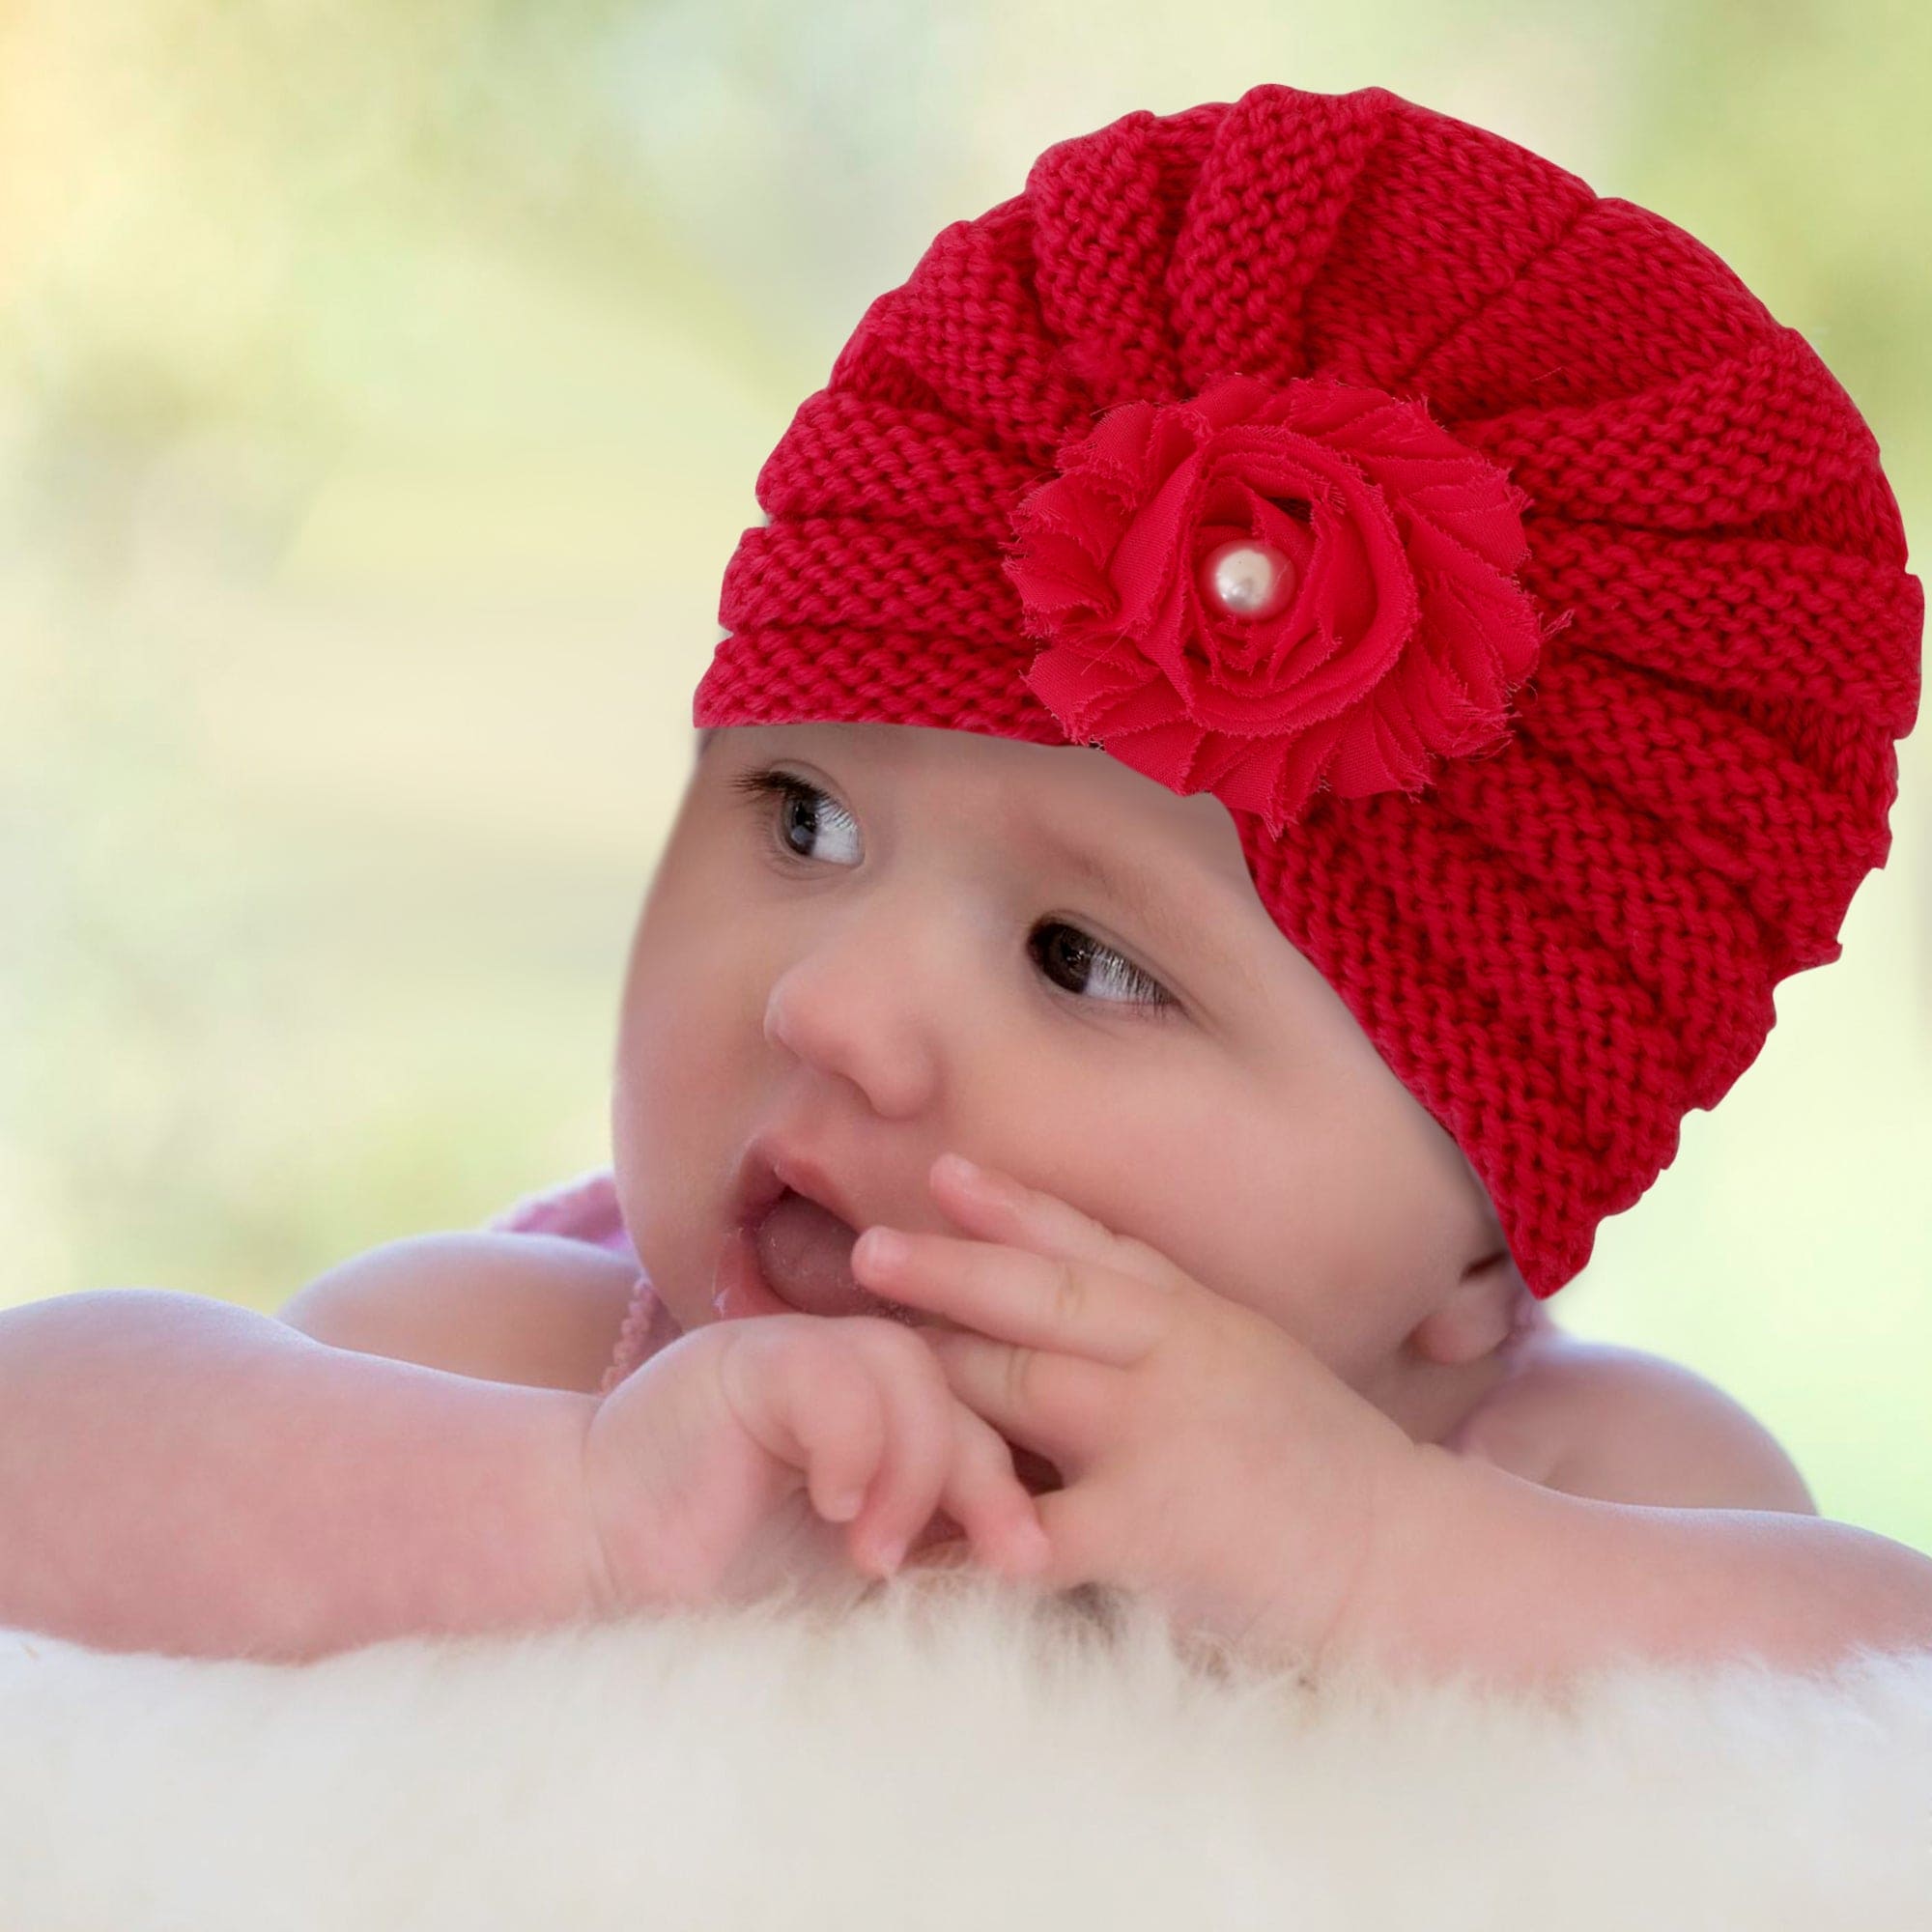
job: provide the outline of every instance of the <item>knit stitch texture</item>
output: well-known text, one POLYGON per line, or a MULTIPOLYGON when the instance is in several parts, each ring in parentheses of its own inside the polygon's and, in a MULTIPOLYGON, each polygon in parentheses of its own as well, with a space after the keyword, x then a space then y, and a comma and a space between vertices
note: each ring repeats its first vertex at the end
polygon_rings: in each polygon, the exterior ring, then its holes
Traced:
POLYGON ((1095 743, 1178 790, 1224 793, 1263 905, 1341 997, 1396 1076, 1462 1148, 1488 1190, 1524 1281, 1546 1298, 1585 1265, 1601 1218, 1633 1205, 1675 1155, 1683 1114, 1715 1105, 1763 1047, 1780 979, 1835 958, 1850 898, 1889 852, 1899 739, 1917 717, 1924 600, 1872 431, 1818 355, 1695 238, 1505 139, 1377 88, 1331 96, 1268 84, 1167 117, 1139 110, 1040 155, 1021 194, 935 236, 904 284, 878 296, 757 476, 764 524, 743 532, 721 587, 722 640, 693 700, 697 726, 855 720, 968 730, 1047 745, 1095 743), (1293 553, 1305 594, 1274 632, 1239 632, 1203 604, 1192 571, 1204 546, 1234 529, 1293 553), (1430 496, 1444 442, 1453 440, 1463 501, 1484 505, 1483 542, 1430 496), (1233 374, 1274 402, 1224 425, 1196 399, 1233 374), (1377 436, 1344 446, 1330 384, 1356 385, 1377 436))

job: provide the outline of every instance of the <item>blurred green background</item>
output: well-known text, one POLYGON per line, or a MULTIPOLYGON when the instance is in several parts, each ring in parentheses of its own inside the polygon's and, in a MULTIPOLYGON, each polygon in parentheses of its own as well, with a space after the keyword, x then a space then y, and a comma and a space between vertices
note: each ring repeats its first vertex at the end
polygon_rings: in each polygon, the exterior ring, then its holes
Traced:
MULTIPOLYGON (((1904 5, 1489 4, 1228 0, 1203 7, 970 0, 943 8, 590 0, 15 0, 0 18, 0 1305, 98 1286, 162 1285, 272 1309, 326 1265, 404 1233, 477 1224, 518 1195, 606 1161, 609 1062, 624 947, 689 761, 691 693, 712 651, 720 572, 755 507, 755 471, 873 294, 901 281, 935 230, 1017 192, 1040 149, 1142 106, 1168 112, 1269 79, 1332 93, 1375 83, 1503 134, 1698 235, 1825 357, 1872 421, 1912 532, 1932 519, 1930 13, 1904 5)), ((1932 778, 1920 731, 1904 745, 1892 855, 1853 902, 1839 963, 1783 982, 1767 1049, 1635 1209, 1603 1225, 1591 1267, 1554 1304, 1565 1326, 1672 1354, 1733 1389, 1792 1447, 1827 1512, 1932 1549, 1932 778)))

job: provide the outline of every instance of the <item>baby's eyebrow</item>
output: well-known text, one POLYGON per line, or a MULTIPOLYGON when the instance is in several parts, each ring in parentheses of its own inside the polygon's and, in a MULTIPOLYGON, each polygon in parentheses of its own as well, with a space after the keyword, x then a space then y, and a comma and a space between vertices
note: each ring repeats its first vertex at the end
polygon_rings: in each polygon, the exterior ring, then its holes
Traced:
MULTIPOLYGON (((1204 905, 1194 907, 1175 898, 1173 876, 1123 856, 1079 845, 1044 826, 1034 826, 1031 833, 1036 841, 1052 852, 1074 875, 1096 886, 1178 958, 1196 960, 1239 978, 1253 990, 1258 990, 1252 969, 1224 942, 1216 916, 1204 905)), ((1216 895, 1234 893, 1231 885, 1215 873, 1210 876, 1216 895)), ((1195 877, 1205 876, 1197 867, 1186 868, 1195 877)))

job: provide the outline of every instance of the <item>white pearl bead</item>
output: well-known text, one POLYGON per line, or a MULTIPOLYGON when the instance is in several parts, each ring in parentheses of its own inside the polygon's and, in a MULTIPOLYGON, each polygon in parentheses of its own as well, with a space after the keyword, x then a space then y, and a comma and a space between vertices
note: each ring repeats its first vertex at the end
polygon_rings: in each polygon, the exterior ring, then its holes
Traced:
POLYGON ((1244 618, 1261 618, 1274 615, 1288 604, 1294 587, 1295 572, 1293 560, 1276 546, 1249 538, 1234 538, 1219 545, 1205 556, 1201 570, 1203 592, 1230 615, 1244 618))

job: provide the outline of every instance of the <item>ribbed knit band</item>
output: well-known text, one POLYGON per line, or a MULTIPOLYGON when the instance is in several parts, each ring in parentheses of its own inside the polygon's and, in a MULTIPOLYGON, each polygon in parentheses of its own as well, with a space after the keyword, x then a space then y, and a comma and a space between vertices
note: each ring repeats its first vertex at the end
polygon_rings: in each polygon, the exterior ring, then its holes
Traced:
POLYGON ((1899 739, 1918 713, 1923 598, 1871 429, 1816 354, 1693 237, 1502 138, 1374 87, 1336 97, 1265 84, 1169 117, 1139 111, 1040 155, 1022 194, 939 233, 903 284, 878 297, 757 477, 766 525, 745 530, 722 583, 723 640, 693 700, 696 725, 869 721, 966 730, 1042 744, 1094 743, 1183 794, 1212 788, 1232 812, 1259 898, 1482 1178, 1525 1282, 1548 1297, 1585 1265, 1600 1219, 1633 1205, 1676 1154, 1682 1115, 1721 1098, 1769 1036, 1779 980, 1831 959, 1855 889, 1889 854, 1899 739), (1285 562, 1293 602, 1266 620, 1231 616, 1202 585, 1206 553, 1239 539, 1285 562))

